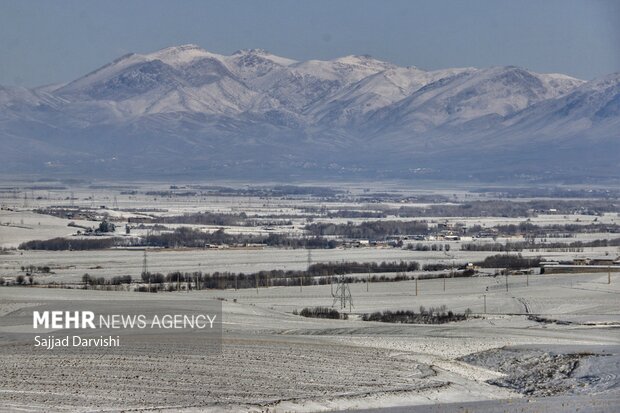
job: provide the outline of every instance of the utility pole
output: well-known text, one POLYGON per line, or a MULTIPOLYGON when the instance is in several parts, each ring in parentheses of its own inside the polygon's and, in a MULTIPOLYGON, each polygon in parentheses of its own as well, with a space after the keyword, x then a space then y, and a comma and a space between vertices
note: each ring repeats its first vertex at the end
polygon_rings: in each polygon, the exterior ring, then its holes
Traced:
POLYGON ((526 272, 526 286, 529 287, 529 272, 530 271, 526 272))
POLYGON ((196 278, 196 288, 199 290, 203 289, 202 288, 202 276, 201 263, 199 263, 199 271, 196 278), (200 287, 199 285, 200 282, 200 287))
POLYGON ((506 273, 505 279, 506 285, 505 283, 506 291, 507 293, 508 291, 508 273, 506 273))
POLYGON ((415 296, 418 296, 418 278, 416 275, 415 280, 415 296))
POLYGON ((484 301, 484 314, 488 313, 487 312, 487 305, 486 294, 483 295, 484 301))
POLYGON ((608 284, 611 284, 611 269, 609 265, 608 268, 608 284))
POLYGON ((367 292, 369 292, 370 275, 370 266, 368 269, 367 282, 366 284, 367 288, 367 292))
POLYGON ((446 289, 446 276, 444 273, 443 280, 443 290, 445 293, 446 289))
POLYGON ((255 277, 256 290, 257 296, 259 292, 258 287, 258 274, 256 274, 255 277))

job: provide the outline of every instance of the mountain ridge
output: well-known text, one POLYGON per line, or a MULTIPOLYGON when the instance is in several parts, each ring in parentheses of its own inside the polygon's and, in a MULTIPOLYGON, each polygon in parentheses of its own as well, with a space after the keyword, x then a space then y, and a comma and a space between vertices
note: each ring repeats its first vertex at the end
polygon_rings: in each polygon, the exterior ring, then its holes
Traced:
POLYGON ((0 170, 24 173, 87 173, 95 175, 163 175, 182 160, 188 177, 255 175, 257 170, 268 179, 285 179, 293 172, 301 177, 353 177, 376 176, 417 179, 422 169, 434 178, 495 179, 498 169, 506 179, 529 172, 545 176, 578 178, 567 164, 579 159, 581 178, 604 173, 613 178, 620 174, 613 152, 618 148, 620 117, 620 73, 587 82, 561 74, 541 74, 511 65, 486 68, 455 68, 427 71, 412 66, 402 67, 364 55, 349 55, 334 59, 299 61, 278 56, 261 49, 240 50, 228 56, 210 52, 190 43, 144 54, 129 53, 79 78, 65 84, 29 89, 0 87, 0 142, 6 150, 0 156, 0 170), (610 148, 595 157, 577 157, 573 154, 584 154, 592 144, 610 148), (552 151, 531 161, 528 151, 552 151), (485 155, 473 162, 462 157, 464 153, 485 155))

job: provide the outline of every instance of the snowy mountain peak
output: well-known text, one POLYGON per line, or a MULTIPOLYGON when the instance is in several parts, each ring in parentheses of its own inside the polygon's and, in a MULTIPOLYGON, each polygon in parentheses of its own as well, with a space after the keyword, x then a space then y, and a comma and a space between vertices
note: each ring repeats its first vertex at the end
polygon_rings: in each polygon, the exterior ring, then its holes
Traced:
POLYGON ((338 58, 331 60, 334 62, 351 65, 356 65, 387 69, 397 67, 390 63, 379 60, 374 58, 370 55, 348 55, 338 58))
POLYGON ((174 46, 169 47, 161 49, 152 54, 176 54, 191 51, 198 51, 202 52, 207 51, 199 46, 195 44, 186 44, 174 46))
POLYGON ((281 66, 288 66, 298 62, 295 60, 275 55, 263 49, 243 49, 235 52, 230 56, 223 58, 232 65, 246 67, 262 66, 271 64, 275 64, 281 66))
MULTIPOLYGON (((330 60, 295 61, 260 49, 240 50, 229 56, 212 53, 194 44, 186 44, 143 54, 127 54, 68 84, 31 89, 0 88, 0 148, 13 147, 13 156, 29 152, 33 142, 53 142, 60 150, 79 158, 88 153, 98 159, 107 153, 118 156, 118 147, 135 141, 136 166, 144 161, 144 147, 152 148, 156 164, 165 165, 170 154, 178 154, 180 159, 221 160, 222 165, 261 162, 280 164, 283 154, 297 153, 296 159, 305 161, 321 145, 333 162, 371 168, 379 153, 396 169, 408 170, 414 156, 431 163, 425 154, 476 149, 492 151, 505 145, 531 144, 532 140, 586 139, 603 141, 616 139, 620 121, 620 72, 588 82, 560 74, 541 74, 517 66, 502 66, 486 68, 454 68, 426 71, 413 67, 401 67, 364 55, 349 55, 330 60), (403 164, 391 163, 396 155, 402 158, 403 164), (257 148, 266 148, 257 162, 257 148)), ((42 143, 40 157, 46 160, 51 146, 42 143)), ((0 168, 12 157, 0 150, 0 168)), ((327 158, 323 155, 309 160, 318 164, 327 158)), ((434 160, 450 160, 449 154, 434 160)), ((132 157, 132 148, 123 153, 132 157)), ((70 155, 65 162, 75 162, 70 155)))
POLYGON ((268 51, 264 49, 258 48, 250 48, 248 49, 241 49, 234 52, 233 55, 234 55, 254 54, 259 55, 268 55, 272 54, 268 51))
POLYGON ((159 60, 174 67, 182 66, 190 63, 197 59, 208 58, 221 58, 221 56, 216 54, 211 53, 194 44, 188 44, 186 45, 176 46, 163 49, 153 53, 145 55, 146 59, 151 60, 159 60))

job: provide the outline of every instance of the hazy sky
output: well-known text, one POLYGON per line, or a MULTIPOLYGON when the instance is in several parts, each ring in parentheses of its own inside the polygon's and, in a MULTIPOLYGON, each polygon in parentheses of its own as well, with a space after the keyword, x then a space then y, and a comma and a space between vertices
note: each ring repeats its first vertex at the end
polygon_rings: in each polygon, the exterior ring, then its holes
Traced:
POLYGON ((586 80, 620 70, 620 1, 586 0, 533 0, 503 1, 499 0, 415 1, 378 0, 248 1, 138 1, 116 0, 36 1, 0 0, 0 84, 32 86, 72 80, 128 52, 145 53, 173 45, 195 43, 213 52, 229 54, 239 49, 262 48, 276 54, 299 59, 328 59, 349 54, 366 54, 401 65, 414 65, 424 69, 466 66, 518 65, 540 72, 563 72, 586 80))

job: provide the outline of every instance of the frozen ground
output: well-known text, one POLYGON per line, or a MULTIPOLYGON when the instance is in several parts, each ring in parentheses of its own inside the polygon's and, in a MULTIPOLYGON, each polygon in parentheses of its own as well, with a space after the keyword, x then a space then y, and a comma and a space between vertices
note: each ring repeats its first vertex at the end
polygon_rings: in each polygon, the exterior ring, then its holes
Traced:
POLYGON ((489 383, 516 391, 529 396, 550 396, 560 394, 596 394, 619 390, 620 382, 618 375, 620 371, 620 356, 618 347, 606 347, 574 345, 570 346, 528 346, 506 347, 464 356, 460 360, 482 367, 503 373, 502 377, 490 379, 489 383))
MULTIPOLYGON (((76 228, 68 227, 69 220, 59 218, 47 215, 38 214, 28 210, 20 211, 14 211, 0 210, 0 247, 16 247, 23 242, 35 239, 49 239, 57 237, 66 237, 70 236, 76 232, 76 228)), ((90 226, 94 226, 99 223, 75 220, 74 222, 79 225, 90 226)))
MULTIPOLYGON (((35 278, 38 283, 61 282, 80 282, 83 274, 88 273, 93 276, 109 278, 119 275, 132 275, 136 280, 142 271, 143 257, 143 249, 112 249, 108 250, 78 251, 10 251, 5 254, 0 254, 0 276, 11 278, 19 274, 21 266, 50 266, 51 274, 36 273, 35 278)), ((148 253, 148 269, 153 272, 169 273, 175 271, 190 272, 199 271, 206 272, 225 271, 250 273, 255 271, 276 269, 293 270, 302 270, 308 267, 308 251, 299 249, 291 250, 272 248, 263 249, 240 249, 218 250, 190 249, 150 249, 148 253)), ((437 251, 412 251, 394 248, 356 248, 340 249, 328 250, 312 250, 311 255, 312 262, 346 261, 373 262, 409 260, 417 261, 421 265, 440 262, 450 265, 482 260, 497 252, 437 251)), ((562 252, 537 252, 523 251, 524 256, 541 256, 555 260, 571 259, 576 253, 562 252)), ((616 255, 616 248, 600 248, 587 248, 583 255, 604 256, 606 251, 616 255)))
POLYGON ((404 406, 420 406, 425 411, 527 411, 556 412, 579 408, 581 412, 613 411, 606 408, 618 400, 620 333, 619 279, 606 285, 606 274, 532 276, 528 287, 520 277, 510 277, 508 294, 501 278, 449 279, 444 293, 442 280, 421 281, 417 297, 413 282, 371 284, 368 293, 364 284, 351 285, 355 304, 350 321, 307 319, 291 314, 292 310, 315 305, 332 305, 330 286, 278 287, 256 290, 201 291, 152 294, 10 287, 0 288, 0 302, 3 307, 16 300, 35 302, 43 300, 107 299, 140 300, 146 297, 177 301, 218 297, 224 300, 224 338, 222 355, 176 356, 169 346, 154 343, 148 354, 127 353, 122 356, 72 357, 8 356, 6 348, 1 357, 0 404, 17 411, 113 411, 125 408, 170 411, 316 411, 404 406), (546 354, 583 353, 607 353, 607 356, 579 358, 566 376, 558 376, 560 392, 554 392, 551 400, 539 394, 526 394, 517 386, 498 385, 501 381, 519 382, 521 364, 513 360, 543 360, 546 354), (465 322, 442 325, 403 325, 359 321, 354 315, 380 309, 446 305, 459 312, 468 307, 481 314, 483 293, 487 295, 487 313, 465 322), (527 312, 569 321, 573 324, 542 323, 528 319, 527 312), (563 402, 567 409, 558 409, 563 402))
MULTIPOLYGON (((349 320, 306 319, 292 313, 305 307, 333 305, 331 286, 280 287, 154 294, 16 287, 0 287, 0 314, 43 300, 126 300, 128 305, 149 297, 179 303, 192 299, 223 299, 224 334, 222 354, 182 355, 168 342, 155 340, 146 351, 86 356, 14 354, 6 332, 0 329, 0 411, 216 411, 229 412, 318 411, 384 409, 390 412, 614 412, 620 404, 620 274, 612 274, 612 284, 607 284, 607 274, 568 274, 462 278, 425 280, 415 281, 350 285, 354 303, 349 320), (374 311, 443 306, 459 313, 471 308, 475 317, 463 322, 440 325, 405 325, 360 321, 360 314, 374 311)), ((75 189, 75 200, 67 201, 68 191, 38 191, 29 196, 29 207, 72 204, 98 208, 102 204, 113 215, 134 213, 109 210, 115 201, 121 209, 153 207, 158 215, 210 210, 214 212, 245 212, 250 215, 297 214, 306 206, 373 208, 374 204, 267 199, 241 197, 175 198, 121 195, 119 190, 99 190, 75 189)), ((96 278, 130 274, 136 279, 142 270, 143 250, 118 250, 96 251, 10 251, 0 255, 0 277, 13 278, 23 265, 50 266, 51 275, 35 274, 37 282, 76 282, 87 272, 96 278)), ((155 272, 225 271, 242 272, 277 269, 306 269, 308 262, 307 250, 266 249, 148 250, 149 270, 155 272)), ((71 235, 75 229, 66 226, 69 221, 28 212, 21 195, 1 200, 16 211, 0 211, 0 237, 0 247, 11 247, 27 240, 71 235)), ((421 264, 441 262, 449 264, 482 260, 493 252, 461 252, 456 241, 450 251, 421 252, 387 248, 312 250, 312 262, 416 260, 421 264)), ((437 217, 424 220, 486 225, 517 223, 525 219, 437 217)), ((596 216, 564 216, 552 214, 531 218, 534 224, 592 223, 596 216)), ((526 256, 540 255, 552 259, 572 259, 575 252, 522 252, 526 256)), ((439 193, 461 199, 477 196, 458 190, 428 191, 419 194, 439 193)), ((617 248, 586 249, 581 255, 617 255, 617 248)), ((581 234, 566 241, 608 238, 618 234, 581 234)), ((205 343, 191 338, 182 345, 201 350, 205 343)), ((618 214, 605 214, 598 222, 617 222, 618 214)), ((382 205, 397 208, 405 204, 387 202, 382 205)), ((295 218, 296 231, 306 218, 295 218)), ((354 219, 329 219, 333 222, 359 221, 354 219)), ((260 227, 237 230, 262 232, 260 227)), ((359 192, 366 188, 348 187, 359 192)))

